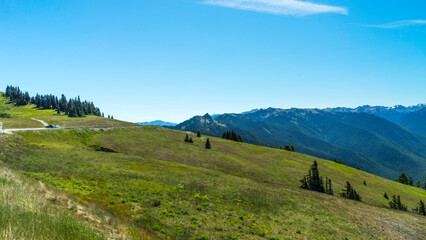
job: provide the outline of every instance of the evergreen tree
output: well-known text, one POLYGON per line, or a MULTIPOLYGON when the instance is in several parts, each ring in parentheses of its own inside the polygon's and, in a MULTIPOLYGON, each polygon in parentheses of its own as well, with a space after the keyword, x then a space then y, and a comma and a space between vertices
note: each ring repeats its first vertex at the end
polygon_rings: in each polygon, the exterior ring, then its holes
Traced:
POLYGON ((358 166, 355 168, 358 170, 360 170, 360 167, 358 166))
POLYGON ((330 195, 334 195, 334 192, 333 192, 331 179, 328 179, 326 176, 326 185, 325 192, 330 195))
POLYGON ((295 150, 292 144, 290 147, 290 151, 295 152, 295 150))
POLYGON ((424 177, 424 182, 423 189, 425 189, 426 191, 426 177, 424 177))
POLYGON ((189 140, 189 143, 194 143, 193 138, 192 140, 192 136, 189 140))
POLYGON ((413 186, 413 180, 410 176, 408 180, 408 185, 413 186))
POLYGON ((361 201, 361 198, 356 191, 348 181, 347 182, 345 188, 346 189, 342 189, 342 193, 340 195, 343 197, 354 200, 361 201))
POLYGON ((389 199, 387 193, 385 192, 383 196, 385 199, 389 199))
POLYGON ((389 201, 389 206, 394 209, 402 210, 403 211, 407 211, 407 206, 402 203, 400 199, 400 196, 393 195, 392 199, 393 200, 389 201))
POLYGON ((302 184, 300 187, 300 188, 309 190, 309 186, 308 184, 306 174, 301 181, 300 179, 300 181, 302 184))
POLYGON ((209 138, 208 137, 205 145, 206 150, 207 149, 211 149, 211 146, 209 138))
POLYGON ((184 140, 185 142, 189 142, 189 137, 187 133, 186 136, 184 140))
POLYGON ((201 137, 201 133, 200 130, 197 130, 197 137, 200 138, 201 137))
POLYGON ((365 179, 363 183, 365 185, 367 185, 365 179))
POLYGON ((419 202, 419 207, 417 208, 417 212, 422 215, 425 215, 426 217, 426 211, 424 202, 421 200, 419 202))
POLYGON ((398 178, 397 177, 396 181, 404 184, 408 184, 409 182, 409 181, 405 173, 403 171, 398 178))
POLYGON ((416 187, 421 188, 421 185, 419 180, 417 180, 416 185, 416 187))
MULTIPOLYGON (((324 189, 322 177, 320 177, 318 169, 318 165, 316 161, 314 161, 314 162, 307 174, 300 182, 302 183, 301 188, 313 191, 321 192, 325 192, 325 189, 324 189)), ((331 183, 330 181, 330 185, 331 187, 331 183)))

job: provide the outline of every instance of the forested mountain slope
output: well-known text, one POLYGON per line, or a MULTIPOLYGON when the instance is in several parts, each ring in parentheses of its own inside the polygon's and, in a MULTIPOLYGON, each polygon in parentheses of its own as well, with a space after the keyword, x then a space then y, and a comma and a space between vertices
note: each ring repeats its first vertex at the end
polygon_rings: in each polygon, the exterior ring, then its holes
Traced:
POLYGON ((182 130, 193 130, 200 129, 203 133, 219 136, 226 130, 235 130, 240 134, 245 142, 278 148, 287 144, 293 145, 297 151, 323 158, 341 160, 344 164, 354 167, 358 166, 367 171, 394 180, 403 170, 417 180, 422 180, 426 173, 426 137, 407 130, 400 126, 385 119, 372 114, 348 112, 337 112, 307 109, 291 109, 287 110, 270 108, 242 114, 225 114, 217 116, 213 119, 208 115, 195 117, 176 126, 175 129, 182 130))

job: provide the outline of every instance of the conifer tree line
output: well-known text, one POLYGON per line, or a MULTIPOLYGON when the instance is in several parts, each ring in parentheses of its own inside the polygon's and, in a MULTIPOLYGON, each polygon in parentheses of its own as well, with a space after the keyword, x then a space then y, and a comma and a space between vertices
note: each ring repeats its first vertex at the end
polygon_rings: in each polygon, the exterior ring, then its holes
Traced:
POLYGON ((342 164, 342 161, 341 160, 337 160, 335 157, 333 160, 333 162, 337 163, 342 164))
POLYGON ((227 131, 222 134, 222 138, 225 139, 226 139, 238 142, 243 142, 242 137, 237 133, 233 130, 231 131, 227 131))
POLYGON ((34 97, 30 97, 29 92, 22 92, 19 87, 7 86, 4 96, 9 97, 10 101, 14 103, 18 106, 22 106, 30 104, 34 104, 37 108, 42 109, 51 109, 56 110, 58 114, 62 113, 71 117, 82 117, 86 115, 102 116, 100 109, 95 106, 93 102, 81 101, 79 97, 72 99, 67 100, 67 99, 63 94, 60 99, 53 95, 40 95, 38 94, 34 97))
POLYGON ((295 150, 293 146, 294 145, 286 145, 283 147, 280 146, 280 149, 283 149, 288 151, 295 152, 295 150))

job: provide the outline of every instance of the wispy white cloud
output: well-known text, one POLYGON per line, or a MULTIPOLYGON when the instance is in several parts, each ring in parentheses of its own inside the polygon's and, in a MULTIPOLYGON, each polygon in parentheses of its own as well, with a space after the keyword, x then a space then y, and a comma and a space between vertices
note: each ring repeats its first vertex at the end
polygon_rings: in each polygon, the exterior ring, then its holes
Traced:
POLYGON ((317 14, 324 13, 334 13, 347 15, 348 11, 345 7, 333 6, 302 1, 296 0, 203 0, 202 4, 205 4, 244 10, 260 12, 271 14, 284 15, 292 15, 301 16, 317 14))
POLYGON ((426 20, 405 20, 403 21, 398 21, 384 24, 372 25, 364 25, 367 27, 379 28, 383 28, 390 29, 399 28, 416 25, 426 25, 426 20))

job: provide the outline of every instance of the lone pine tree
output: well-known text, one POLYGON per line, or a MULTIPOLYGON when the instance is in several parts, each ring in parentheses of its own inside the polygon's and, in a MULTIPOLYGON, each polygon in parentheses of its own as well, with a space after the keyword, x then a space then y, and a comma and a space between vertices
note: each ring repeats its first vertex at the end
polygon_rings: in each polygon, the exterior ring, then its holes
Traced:
POLYGON ((197 132, 197 137, 200 138, 201 137, 201 133, 199 129, 197 132))
POLYGON ((326 182, 325 193, 329 194, 330 195, 334 195, 334 192, 333 192, 331 179, 328 179, 326 176, 326 182))
POLYGON ((418 205, 417 211, 419 214, 424 215, 426 216, 426 211, 424 202, 421 200, 419 202, 419 207, 418 205))
POLYGON ((211 146, 209 138, 208 137, 205 145, 206 150, 207 149, 211 149, 211 146))
POLYGON ((385 192, 383 196, 385 199, 389 199, 387 193, 385 192))

